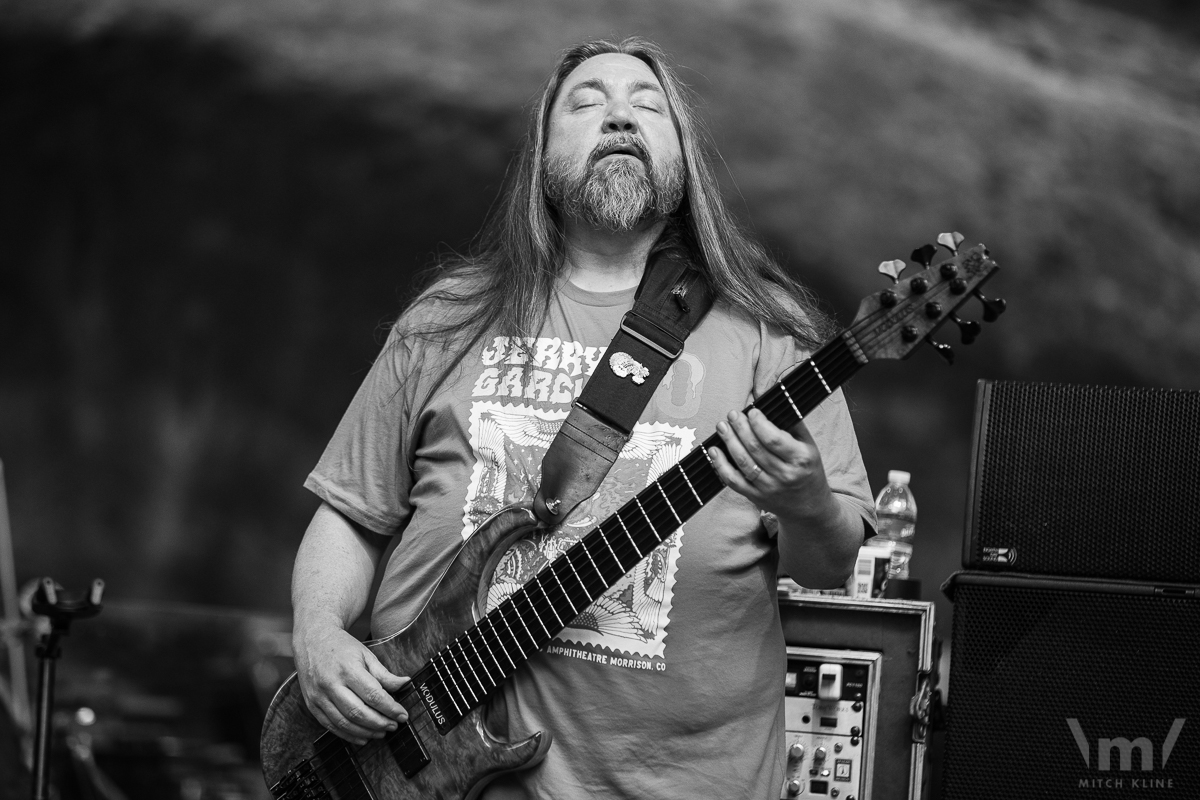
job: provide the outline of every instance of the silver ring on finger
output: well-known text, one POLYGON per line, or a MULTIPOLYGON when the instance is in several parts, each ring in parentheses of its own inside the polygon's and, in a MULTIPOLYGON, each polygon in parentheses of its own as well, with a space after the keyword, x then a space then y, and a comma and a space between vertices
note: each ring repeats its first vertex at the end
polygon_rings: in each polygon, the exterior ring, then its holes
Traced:
POLYGON ((743 470, 744 477, 749 483, 754 483, 761 473, 762 471, 761 466, 756 463, 752 463, 752 471, 748 472, 743 470))

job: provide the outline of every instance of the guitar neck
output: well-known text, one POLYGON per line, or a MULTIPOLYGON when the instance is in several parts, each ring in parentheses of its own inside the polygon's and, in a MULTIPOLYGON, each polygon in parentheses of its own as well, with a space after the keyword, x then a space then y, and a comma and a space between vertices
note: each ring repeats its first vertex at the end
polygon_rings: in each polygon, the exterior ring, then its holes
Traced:
MULTIPOLYGON (((439 732, 445 734, 535 653, 544 647, 588 606, 720 492, 723 486, 706 451, 713 446, 726 450, 722 439, 715 433, 555 560, 545 566, 526 584, 490 611, 482 620, 437 653, 412 679, 439 732)), ((774 425, 787 429, 802 419, 868 361, 849 330, 795 368, 745 410, 757 407, 774 425)))

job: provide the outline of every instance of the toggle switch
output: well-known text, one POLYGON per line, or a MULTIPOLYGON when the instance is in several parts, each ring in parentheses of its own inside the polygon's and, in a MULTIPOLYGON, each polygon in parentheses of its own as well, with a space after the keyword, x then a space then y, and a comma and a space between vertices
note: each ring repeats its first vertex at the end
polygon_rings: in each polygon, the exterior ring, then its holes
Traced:
POLYGON ((841 699, 842 695, 843 673, 841 664, 821 664, 819 668, 818 683, 818 699, 823 700, 829 700, 836 701, 841 699))

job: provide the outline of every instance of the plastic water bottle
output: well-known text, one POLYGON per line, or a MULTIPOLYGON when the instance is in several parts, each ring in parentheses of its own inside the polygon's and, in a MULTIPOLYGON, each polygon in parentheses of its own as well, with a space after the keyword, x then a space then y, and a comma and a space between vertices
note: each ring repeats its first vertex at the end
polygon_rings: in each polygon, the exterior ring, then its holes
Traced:
POLYGON ((887 578, 909 579, 909 563, 912 554, 917 514, 917 506, 909 484, 911 476, 907 471, 891 470, 888 474, 888 485, 880 491, 876 499, 877 533, 867 544, 886 545, 893 549, 887 578))

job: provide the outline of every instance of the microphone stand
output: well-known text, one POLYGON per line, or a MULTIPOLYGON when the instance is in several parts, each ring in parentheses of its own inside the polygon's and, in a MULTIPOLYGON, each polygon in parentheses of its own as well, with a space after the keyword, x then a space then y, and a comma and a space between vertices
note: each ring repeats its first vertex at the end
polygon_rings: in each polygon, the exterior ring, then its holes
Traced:
POLYGON ((61 655, 60 639, 68 634, 70 625, 75 620, 94 616, 100 613, 104 582, 98 579, 93 581, 89 590, 83 593, 65 593, 51 578, 42 578, 31 601, 33 614, 48 617, 51 624, 50 631, 44 635, 36 651, 39 662, 39 677, 36 716, 36 731, 34 749, 34 775, 33 800, 50 800, 49 783, 50 732, 56 662, 61 655))

